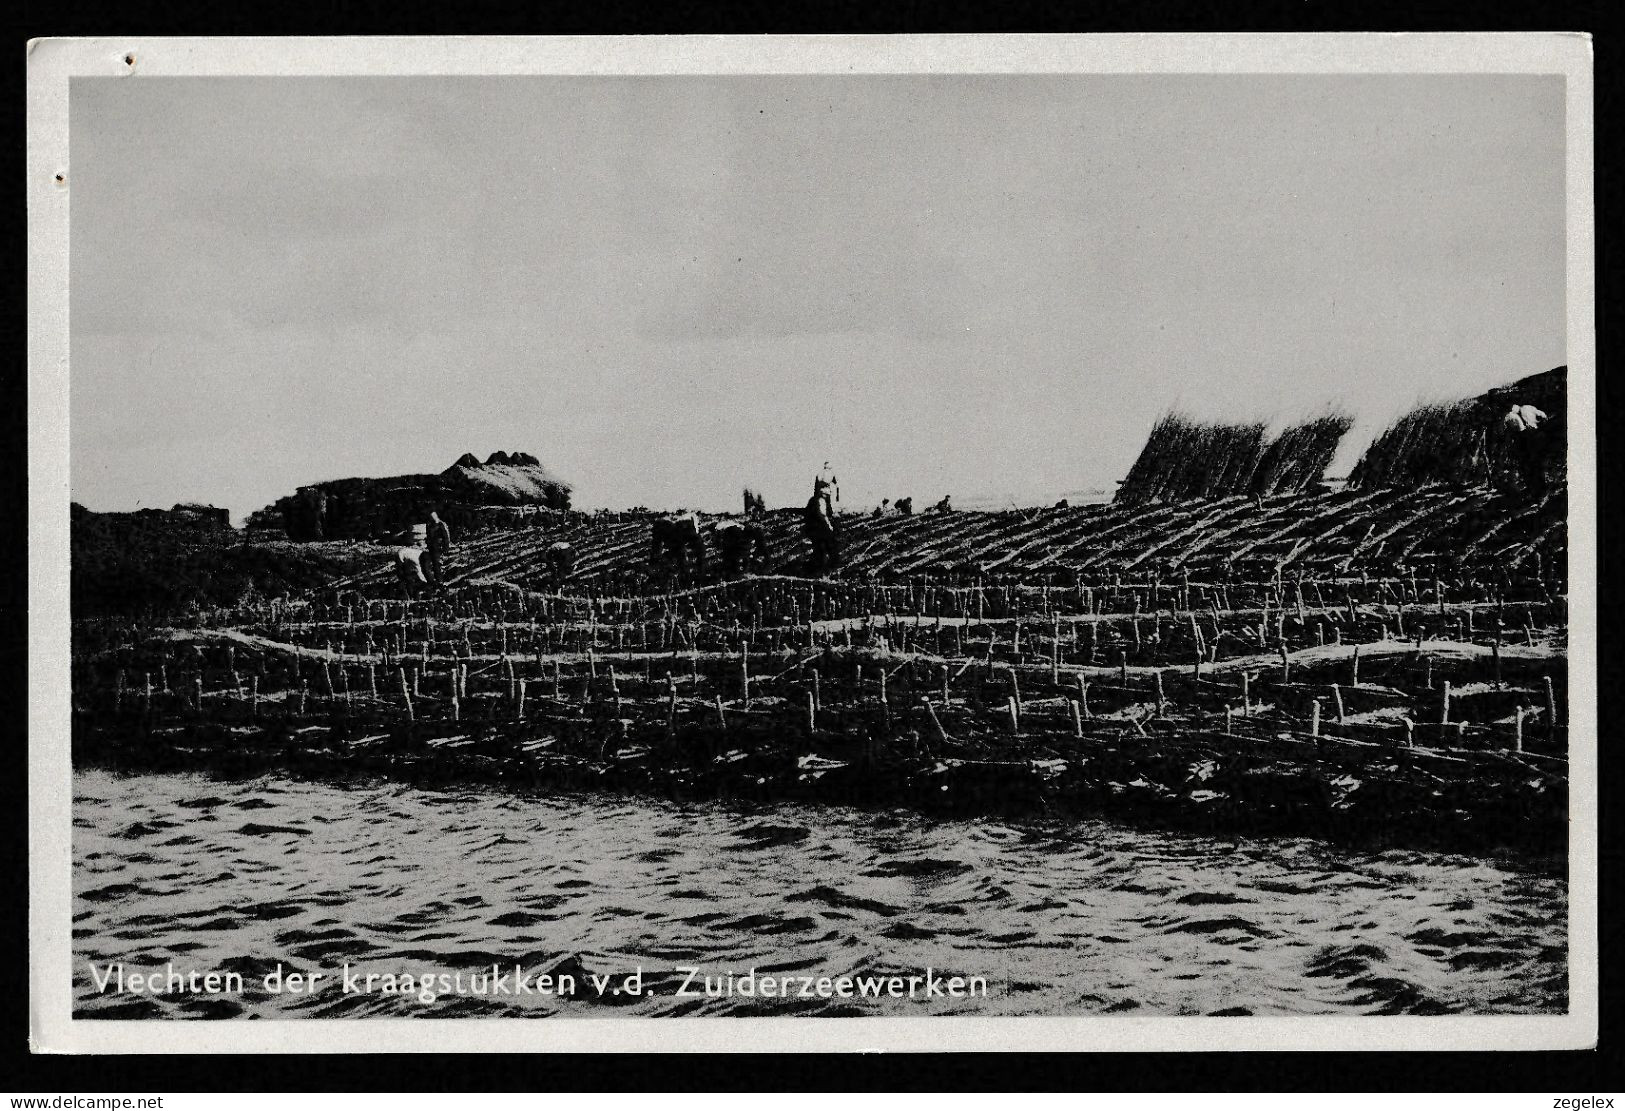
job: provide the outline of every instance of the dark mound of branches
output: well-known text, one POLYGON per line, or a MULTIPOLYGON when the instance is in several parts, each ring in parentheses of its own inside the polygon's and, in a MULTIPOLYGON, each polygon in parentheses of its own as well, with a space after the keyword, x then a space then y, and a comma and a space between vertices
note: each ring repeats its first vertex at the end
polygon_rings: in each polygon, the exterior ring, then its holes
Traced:
POLYGON ((1566 474, 1566 367, 1560 367, 1457 403, 1419 405, 1386 430, 1368 447, 1349 477, 1350 488, 1403 487, 1442 483, 1470 486, 1486 484, 1517 491, 1562 481, 1566 474), (1512 405, 1533 405, 1548 416, 1533 431, 1518 431, 1504 419, 1512 405))
POLYGON ((294 594, 378 563, 378 550, 364 545, 336 544, 244 543, 242 533, 175 514, 97 513, 74 504, 70 519, 70 605, 75 618, 103 616, 158 616, 190 608, 236 604, 248 598, 294 594))

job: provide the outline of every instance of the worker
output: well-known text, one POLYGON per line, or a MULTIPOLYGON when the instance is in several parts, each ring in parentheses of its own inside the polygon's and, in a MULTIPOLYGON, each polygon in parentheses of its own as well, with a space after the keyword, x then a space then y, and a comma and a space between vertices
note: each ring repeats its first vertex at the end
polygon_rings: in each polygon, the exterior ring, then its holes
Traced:
POLYGON ((1532 431, 1538 428, 1541 422, 1547 419, 1547 414, 1533 405, 1527 404, 1513 404, 1504 418, 1504 422, 1512 431, 1519 432, 1532 431))
POLYGON ((575 552, 572 545, 565 541, 555 541, 548 546, 546 554, 548 568, 555 582, 560 584, 573 573, 575 562, 575 552))
POLYGON ((819 574, 840 563, 839 529, 830 496, 831 483, 821 475, 815 479, 814 491, 803 510, 803 530, 813 547, 810 568, 813 574, 819 574))
POLYGON ((693 511, 656 519, 651 527, 651 563, 666 563, 679 572, 692 570, 695 574, 703 574, 706 566, 706 553, 698 517, 693 511))
POLYGON ((952 512, 952 508, 950 500, 950 495, 945 495, 942 499, 932 507, 931 512, 938 513, 945 513, 952 512))
POLYGON ((398 580, 401 584, 404 597, 409 599, 417 597, 429 583, 422 565, 425 550, 417 547, 402 547, 395 550, 393 561, 398 580))
POLYGON ((830 462, 825 460, 818 480, 824 484, 826 494, 831 498, 831 506, 840 502, 838 479, 833 472, 830 462))
POLYGON ((442 586, 445 562, 449 557, 452 546, 450 528, 435 510, 429 513, 430 520, 427 528, 426 551, 423 561, 423 568, 430 585, 438 589, 442 586))
POLYGON ((1512 404, 1503 418, 1503 424, 1510 434, 1513 457, 1523 489, 1531 493, 1544 493, 1546 488, 1545 463, 1545 444, 1546 434, 1540 427, 1548 418, 1547 414, 1531 404, 1512 404))
POLYGON ((767 541, 765 532, 761 526, 752 521, 724 520, 716 525, 714 535, 722 557, 725 578, 736 578, 747 572, 758 570, 767 559, 767 541))

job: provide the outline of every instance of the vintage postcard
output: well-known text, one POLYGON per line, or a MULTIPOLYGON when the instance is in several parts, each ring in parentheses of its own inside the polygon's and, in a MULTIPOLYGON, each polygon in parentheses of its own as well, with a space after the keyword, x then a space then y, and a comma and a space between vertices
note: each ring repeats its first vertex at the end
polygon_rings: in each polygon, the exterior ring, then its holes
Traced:
POLYGON ((38 40, 29 49, 33 1046, 47 1052, 395 1050, 1573 1048, 1595 1043, 1597 1010, 1591 53, 1584 35, 38 40))

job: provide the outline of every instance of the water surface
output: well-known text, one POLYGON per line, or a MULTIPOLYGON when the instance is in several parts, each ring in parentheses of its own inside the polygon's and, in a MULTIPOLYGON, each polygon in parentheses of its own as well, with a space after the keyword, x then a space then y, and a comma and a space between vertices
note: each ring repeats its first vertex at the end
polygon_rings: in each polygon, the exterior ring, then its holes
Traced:
POLYGON ((73 902, 76 1014, 82 1017, 574 1016, 721 1014, 1406 1014, 1554 1012, 1566 1008, 1566 884, 1560 876, 1518 864, 1429 852, 1356 853, 1310 840, 1213 839, 1089 821, 1010 823, 795 805, 678 804, 608 796, 530 797, 483 789, 428 790, 386 782, 230 781, 185 774, 120 775, 95 769, 75 773, 73 902), (758 998, 677 995, 690 967, 719 978, 727 972, 819 977, 938 972, 987 978, 987 998, 758 998), (354 972, 475 975, 495 963, 576 976, 578 996, 408 995, 342 991, 335 975, 347 961, 354 972), (152 995, 98 990, 89 968, 162 969, 167 962, 180 972, 238 971, 245 993, 152 995), (260 978, 276 967, 331 974, 315 993, 265 993, 260 978), (642 966, 644 994, 596 996, 586 973, 621 977, 642 966))

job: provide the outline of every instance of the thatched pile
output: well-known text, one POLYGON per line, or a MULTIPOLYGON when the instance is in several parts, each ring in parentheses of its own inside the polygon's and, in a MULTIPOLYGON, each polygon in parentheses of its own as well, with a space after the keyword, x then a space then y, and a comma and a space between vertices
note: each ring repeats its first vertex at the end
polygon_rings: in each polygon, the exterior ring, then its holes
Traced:
POLYGON ((1195 421, 1177 413, 1167 413, 1154 426, 1143 449, 1120 486, 1114 500, 1121 505, 1245 494, 1259 496, 1300 491, 1319 481, 1352 421, 1343 414, 1329 414, 1292 426, 1270 442, 1265 440, 1265 423, 1226 424, 1195 421))
POLYGON ((1344 413, 1329 413, 1288 427, 1268 445, 1254 473, 1250 485, 1250 492, 1258 496, 1298 492, 1318 483, 1331 462, 1343 437, 1352 428, 1353 418, 1344 413))
POLYGON ((269 508, 280 517, 289 538, 299 540, 378 537, 397 532, 410 524, 423 522, 433 510, 459 529, 477 526, 483 509, 494 506, 539 507, 559 511, 570 509, 572 486, 546 469, 530 453, 497 451, 483 463, 469 453, 460 457, 453 465, 440 473, 335 480, 302 487, 269 508))
POLYGON ((1139 503, 1207 497, 1245 487, 1263 451, 1265 424, 1217 424, 1194 421, 1178 413, 1167 413, 1153 427, 1149 439, 1118 489, 1115 501, 1122 503, 1139 503))
POLYGON ((1369 446, 1349 476, 1351 488, 1403 487, 1445 483, 1468 486, 1485 485, 1530 492, 1565 481, 1566 473, 1566 367, 1560 367, 1456 403, 1421 405, 1401 418, 1369 446), (1535 431, 1518 431, 1504 419, 1512 405, 1534 405, 1548 417, 1535 431))

